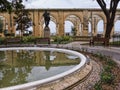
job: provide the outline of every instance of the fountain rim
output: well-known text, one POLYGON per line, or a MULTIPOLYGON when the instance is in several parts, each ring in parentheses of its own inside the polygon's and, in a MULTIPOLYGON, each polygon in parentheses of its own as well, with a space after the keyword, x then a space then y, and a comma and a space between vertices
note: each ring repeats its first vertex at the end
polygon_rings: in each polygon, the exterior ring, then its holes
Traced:
POLYGON ((47 47, 49 48, 45 47, 12 47, 8 48, 0 48, 0 51, 5 50, 40 50, 44 51, 42 50, 47 51, 53 50, 52 51, 64 52, 64 53, 76 55, 80 58, 81 62, 77 65, 71 69, 62 73, 56 75, 48 78, 36 81, 30 82, 23 84, 12 86, 8 87, 0 88, 0 90, 10 90, 25 89, 29 89, 34 88, 40 85, 46 84, 47 83, 57 80, 66 76, 73 73, 74 72, 80 69, 85 66, 87 60, 85 56, 83 54, 76 51, 65 49, 55 48, 51 48, 47 47))

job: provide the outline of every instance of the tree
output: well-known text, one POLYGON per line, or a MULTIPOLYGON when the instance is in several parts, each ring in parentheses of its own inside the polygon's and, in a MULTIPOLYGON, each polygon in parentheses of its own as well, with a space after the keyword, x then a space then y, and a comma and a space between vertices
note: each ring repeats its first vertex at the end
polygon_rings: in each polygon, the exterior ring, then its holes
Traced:
POLYGON ((17 23, 17 31, 19 28, 22 32, 22 30, 26 30, 26 28, 28 28, 31 24, 31 19, 29 18, 29 14, 26 10, 25 12, 25 6, 23 5, 23 1, 28 1, 26 0, 0 0, 0 12, 6 12, 7 11, 11 16, 11 12, 14 11, 15 15, 16 14, 14 18, 16 23, 17 23))
POLYGON ((16 25, 17 25, 16 30, 21 30, 21 36, 23 36, 23 32, 26 31, 27 31, 27 30, 31 25, 32 27, 32 20, 31 20, 29 12, 27 11, 23 8, 22 10, 15 11, 15 15, 14 18, 16 25))
POLYGON ((106 17, 107 22, 106 23, 106 27, 105 38, 110 38, 110 35, 112 31, 112 29, 114 25, 115 14, 116 14, 118 4, 120 0, 110 0, 110 4, 109 8, 107 8, 107 4, 106 4, 105 0, 96 0, 99 5, 103 11, 106 17))
POLYGON ((21 36, 23 36, 23 32, 29 28, 29 27, 33 25, 32 24, 31 21, 33 20, 31 20, 29 12, 25 10, 25 6, 23 5, 21 0, 17 1, 19 2, 14 2, 14 6, 15 10, 14 12, 15 14, 14 18, 15 22, 17 25, 16 31, 17 30, 21 30, 21 36))
MULTIPOLYGON (((21 3, 24 1, 22 0, 0 0, 0 12, 4 12, 5 11, 6 13, 6 10, 9 14, 10 12, 11 14, 12 10, 18 9, 21 9, 21 3)), ((28 0, 23 0, 26 1, 28 0)))

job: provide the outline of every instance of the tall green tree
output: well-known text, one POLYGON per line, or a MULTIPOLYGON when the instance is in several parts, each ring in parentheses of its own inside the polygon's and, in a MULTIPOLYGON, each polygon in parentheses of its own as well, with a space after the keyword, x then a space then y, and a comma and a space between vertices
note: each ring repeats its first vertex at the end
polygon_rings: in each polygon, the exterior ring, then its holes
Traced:
POLYGON ((16 25, 17 25, 16 30, 20 30, 21 32, 21 36, 23 36, 23 32, 26 31, 27 31, 27 30, 31 25, 32 27, 32 25, 31 21, 33 20, 31 20, 29 12, 26 10, 25 11, 25 7, 22 3, 22 0, 19 0, 19 2, 14 2, 14 6, 15 10, 14 12, 15 14, 14 18, 16 25))
POLYGON ((16 25, 16 30, 20 30, 21 32, 21 36, 23 36, 23 32, 28 30, 29 27, 32 26, 32 20, 31 20, 29 12, 23 8, 22 10, 15 11, 15 15, 14 18, 16 25))
POLYGON ((108 8, 107 6, 107 0, 102 0, 96 0, 99 5, 103 11, 106 17, 107 22, 106 23, 106 27, 105 38, 110 38, 110 35, 112 31, 113 25, 114 27, 114 23, 115 15, 117 10, 118 4, 120 0, 109 0, 108 1, 110 1, 110 4, 108 8))
POLYGON ((3 11, 7 12, 6 11, 9 13, 13 12, 11 11, 17 9, 18 10, 19 8, 20 10, 23 5, 20 4, 24 1, 28 1, 26 0, 0 0, 0 12, 5 12, 3 11))
POLYGON ((29 16, 29 12, 25 10, 25 6, 23 5, 23 1, 28 1, 26 0, 0 0, 0 12, 8 12, 11 16, 11 12, 14 11, 15 15, 14 18, 15 22, 17 25, 17 30, 21 30, 22 33, 24 29, 25 31, 27 27, 28 28, 30 25, 31 27, 31 20, 29 16))

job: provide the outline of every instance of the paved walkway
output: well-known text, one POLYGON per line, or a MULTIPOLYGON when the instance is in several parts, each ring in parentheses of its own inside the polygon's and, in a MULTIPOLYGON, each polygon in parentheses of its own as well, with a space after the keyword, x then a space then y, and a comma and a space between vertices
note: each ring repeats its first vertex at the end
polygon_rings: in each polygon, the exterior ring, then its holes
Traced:
POLYGON ((72 90, 93 90, 93 88, 96 82, 98 82, 100 79, 100 75, 99 74, 101 70, 101 68, 99 64, 97 64, 94 60, 93 62, 92 60, 93 70, 89 77, 83 82, 73 88, 72 90))
MULTIPOLYGON (((89 52, 96 53, 100 53, 104 55, 109 56, 116 62, 117 62, 117 63, 120 67, 120 48, 118 47, 108 47, 96 46, 92 47, 85 45, 81 45, 81 42, 74 42, 76 43, 71 43, 64 46, 68 46, 69 48, 69 46, 73 48, 74 49, 79 50, 83 49, 89 52)), ((73 89, 74 90, 93 90, 88 87, 90 86, 89 85, 93 86, 95 82, 94 81, 95 78, 97 82, 98 79, 99 81, 99 76, 96 76, 100 73, 95 71, 100 70, 98 68, 100 67, 96 64, 94 65, 93 66, 93 71, 90 77, 84 82, 82 83, 89 83, 84 85, 87 87, 89 88, 87 88, 85 88, 85 87, 81 89, 81 84, 80 84, 73 89), (91 81, 93 82, 90 82, 91 81)), ((120 85, 119 83, 118 90, 120 90, 120 85)))

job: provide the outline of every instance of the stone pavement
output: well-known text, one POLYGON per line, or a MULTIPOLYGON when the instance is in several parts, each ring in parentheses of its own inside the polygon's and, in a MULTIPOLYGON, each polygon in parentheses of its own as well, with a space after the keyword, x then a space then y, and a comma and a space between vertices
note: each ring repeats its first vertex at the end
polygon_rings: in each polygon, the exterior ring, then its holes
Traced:
MULTIPOLYGON (((82 49, 84 49, 89 52, 96 53, 101 53, 101 54, 111 57, 120 67, 120 48, 118 47, 108 47, 96 46, 92 47, 94 46, 82 45, 81 46, 81 42, 74 42, 76 43, 72 43, 65 45, 68 46, 69 46, 73 48, 74 50, 76 47, 77 50, 82 49)), ((94 80, 99 80, 99 76, 96 75, 100 73, 98 71, 96 74, 95 70, 100 70, 98 68, 100 67, 98 66, 94 66, 93 64, 93 71, 90 77, 85 81, 83 82, 84 84, 85 83, 84 86, 88 87, 89 86, 86 86, 90 84, 91 86, 93 86, 95 82, 94 81, 94 80), (94 82, 90 82, 88 81, 92 81, 93 80, 93 81, 94 82), (87 84, 86 83, 85 82, 90 83, 86 85, 87 84), (93 77, 95 78, 93 79, 92 76, 93 77), (92 75, 93 73, 93 76, 92 75)), ((81 85, 82 83, 81 84, 80 84, 73 89, 74 90, 92 90, 89 88, 85 88, 85 87, 81 89, 81 85)), ((119 83, 118 90, 120 90, 120 85, 119 83)))
POLYGON ((100 79, 100 74, 99 76, 101 69, 101 68, 99 64, 98 64, 94 61, 92 61, 93 70, 89 77, 84 81, 76 86, 72 89, 70 90, 93 90, 95 83, 99 81, 100 79))
MULTIPOLYGON (((72 73, 72 74, 69 75, 55 81, 48 83, 45 84, 37 87, 37 90, 67 90, 65 89, 77 82, 85 78, 86 78, 87 75, 91 72, 92 68, 92 63, 94 62, 91 62, 88 66, 86 63, 86 65, 77 71, 72 73)), ((84 84, 81 86, 84 87, 84 84)), ((85 89, 80 89, 83 90, 85 89)))

